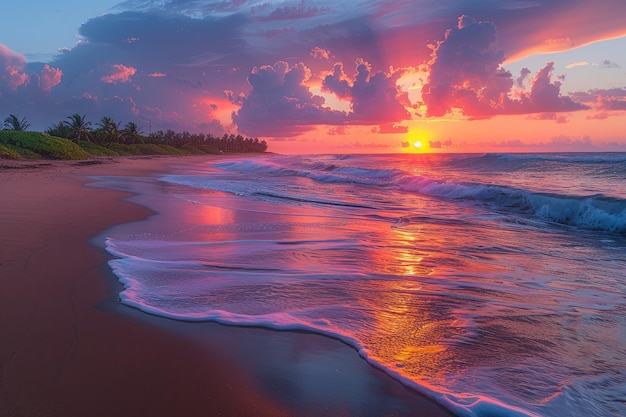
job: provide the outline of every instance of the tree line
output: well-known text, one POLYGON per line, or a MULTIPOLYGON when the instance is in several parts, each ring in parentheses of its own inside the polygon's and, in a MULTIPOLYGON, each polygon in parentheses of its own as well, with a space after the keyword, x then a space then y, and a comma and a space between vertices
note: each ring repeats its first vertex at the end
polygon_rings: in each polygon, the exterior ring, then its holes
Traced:
MULTIPOLYGON (((94 126, 86 120, 86 116, 77 113, 70 116, 65 120, 51 126, 44 132, 48 135, 67 139, 77 143, 84 142, 92 142, 105 147, 110 147, 113 143, 129 145, 136 144, 148 144, 167 145, 179 148, 186 146, 207 145, 222 153, 233 152, 264 152, 268 149, 266 141, 232 134, 225 134, 220 137, 209 134, 184 132, 179 133, 169 129, 165 131, 161 130, 145 135, 135 122, 128 122, 122 127, 110 117, 104 117, 94 126)), ((24 118, 11 114, 4 121, 3 128, 6 130, 27 131, 31 124, 24 118)))

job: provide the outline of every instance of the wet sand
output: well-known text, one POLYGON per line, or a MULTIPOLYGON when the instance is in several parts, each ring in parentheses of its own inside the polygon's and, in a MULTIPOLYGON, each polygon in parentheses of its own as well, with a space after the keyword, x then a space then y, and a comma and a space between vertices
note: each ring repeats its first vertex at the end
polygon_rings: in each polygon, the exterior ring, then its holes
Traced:
POLYGON ((149 176, 165 172, 171 164, 196 163, 215 157, 106 158, 86 161, 49 161, 17 162, 0 160, 0 416, 348 416, 442 416, 451 415, 441 407, 368 365, 353 349, 336 340, 314 334, 221 326, 213 323, 185 323, 152 316, 119 304, 117 297, 121 287, 105 263, 112 257, 94 243, 93 238, 111 226, 142 219, 151 214, 146 208, 124 201, 128 195, 120 192, 86 186, 90 176, 149 176))

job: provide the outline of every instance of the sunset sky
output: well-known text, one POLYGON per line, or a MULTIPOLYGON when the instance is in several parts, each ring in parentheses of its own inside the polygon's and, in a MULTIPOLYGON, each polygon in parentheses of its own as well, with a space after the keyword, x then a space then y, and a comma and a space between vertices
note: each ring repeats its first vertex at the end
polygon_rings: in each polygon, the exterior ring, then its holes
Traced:
POLYGON ((335 1, 209 0, 102 1, 62 0, 10 0, 3 6, 0 30, 0 118, 13 114, 28 118, 33 130, 43 130, 77 112, 95 123, 106 115, 122 123, 134 121, 147 133, 161 129, 219 134, 234 133, 267 139, 271 151, 289 153, 441 152, 626 151, 626 0, 415 0, 339 2, 335 1))

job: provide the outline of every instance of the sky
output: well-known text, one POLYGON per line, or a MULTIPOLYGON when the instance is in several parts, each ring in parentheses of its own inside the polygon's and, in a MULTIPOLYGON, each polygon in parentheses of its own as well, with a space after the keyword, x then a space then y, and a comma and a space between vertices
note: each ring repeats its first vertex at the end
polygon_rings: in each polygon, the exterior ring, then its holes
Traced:
POLYGON ((80 0, 6 0, 0 26, 0 119, 12 114, 27 118, 33 130, 44 130, 78 112, 95 124, 105 115, 122 123, 135 122, 147 133, 168 129, 217 135, 235 134, 266 139, 272 152, 287 153, 504 152, 571 151, 626 151, 626 1, 622 0, 363 0, 359 2, 246 0, 102 0, 94 3, 80 0))

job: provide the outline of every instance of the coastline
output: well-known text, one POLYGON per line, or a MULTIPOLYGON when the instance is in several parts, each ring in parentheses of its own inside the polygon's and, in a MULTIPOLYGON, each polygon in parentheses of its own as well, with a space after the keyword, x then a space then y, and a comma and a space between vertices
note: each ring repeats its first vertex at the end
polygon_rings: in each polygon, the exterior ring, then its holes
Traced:
POLYGON ((202 155, 181 157, 121 157, 79 161, 0 162, 0 293, 0 416, 222 415, 226 416, 363 415, 354 405, 361 404, 370 415, 450 416, 443 408, 370 366, 351 348, 336 340, 310 333, 278 332, 256 328, 228 327, 212 323, 185 323, 152 316, 119 304, 117 297, 120 285, 106 263, 112 256, 89 242, 109 227, 146 218, 151 213, 147 208, 124 201, 129 194, 102 188, 86 187, 90 176, 148 176, 165 172, 171 164, 199 163, 219 156, 202 155), (366 402, 361 397, 366 389, 381 395, 366 402), (320 390, 313 398, 311 392, 314 385, 320 390))

